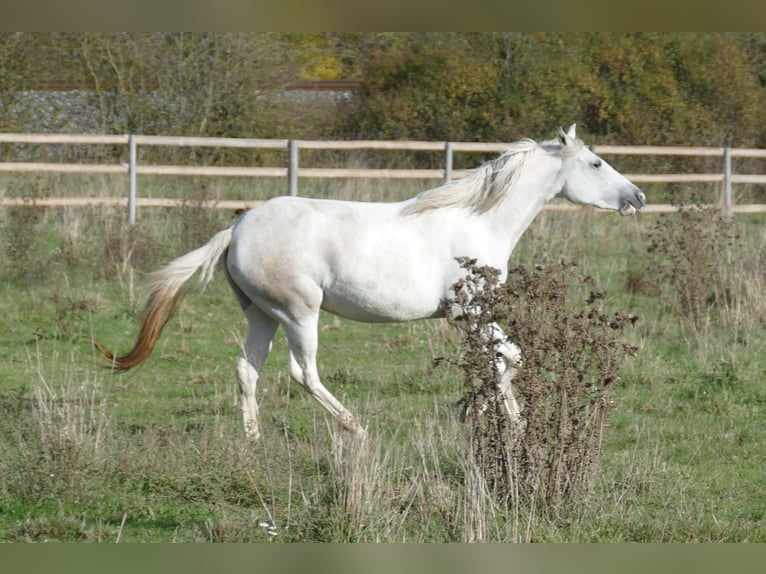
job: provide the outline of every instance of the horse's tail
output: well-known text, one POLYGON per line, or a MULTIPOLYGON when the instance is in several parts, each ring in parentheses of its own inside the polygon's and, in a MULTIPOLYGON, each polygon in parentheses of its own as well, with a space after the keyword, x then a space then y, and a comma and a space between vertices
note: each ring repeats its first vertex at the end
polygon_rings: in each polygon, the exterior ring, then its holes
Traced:
POLYGON ((164 327, 173 316, 193 276, 201 270, 199 280, 204 287, 212 277, 216 264, 231 243, 232 227, 216 234, 207 244, 176 259, 150 276, 150 292, 142 314, 140 331, 132 350, 120 357, 105 348, 103 344, 95 342, 95 347, 110 363, 113 369, 123 372, 137 366, 146 360, 152 353, 164 327))

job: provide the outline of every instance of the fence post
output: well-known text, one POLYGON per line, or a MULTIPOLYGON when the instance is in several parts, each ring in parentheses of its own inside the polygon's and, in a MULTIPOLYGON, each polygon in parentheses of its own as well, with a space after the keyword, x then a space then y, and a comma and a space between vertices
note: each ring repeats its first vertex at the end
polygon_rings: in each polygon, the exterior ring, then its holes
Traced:
POLYGON ((135 135, 131 134, 128 136, 129 148, 129 196, 128 200, 129 216, 129 224, 133 226, 136 222, 137 200, 137 180, 136 176, 137 158, 137 151, 135 135))
POLYGON ((449 183, 452 178, 453 157, 452 150, 452 142, 448 140, 445 144, 445 183, 449 183))
POLYGON ((724 206, 724 211, 725 217, 730 218, 733 213, 732 184, 731 153, 731 148, 727 146, 723 148, 724 160, 724 206))
POLYGON ((298 152, 298 148, 296 140, 289 140, 288 143, 289 156, 288 175, 288 194, 292 196, 297 196, 298 172, 299 163, 298 152))

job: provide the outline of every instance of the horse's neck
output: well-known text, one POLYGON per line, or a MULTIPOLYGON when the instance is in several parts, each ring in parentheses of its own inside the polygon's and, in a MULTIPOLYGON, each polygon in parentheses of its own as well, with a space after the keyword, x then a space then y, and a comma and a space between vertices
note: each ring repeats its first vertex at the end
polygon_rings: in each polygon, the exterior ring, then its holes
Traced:
POLYGON ((561 161, 556 158, 542 156, 540 160, 542 169, 529 170, 532 175, 522 175, 514 190, 510 191, 504 200, 487 213, 490 223, 495 229, 495 234, 499 239, 503 238, 507 247, 508 258, 523 234, 542 210, 547 202, 559 192, 563 184, 560 178, 561 161))

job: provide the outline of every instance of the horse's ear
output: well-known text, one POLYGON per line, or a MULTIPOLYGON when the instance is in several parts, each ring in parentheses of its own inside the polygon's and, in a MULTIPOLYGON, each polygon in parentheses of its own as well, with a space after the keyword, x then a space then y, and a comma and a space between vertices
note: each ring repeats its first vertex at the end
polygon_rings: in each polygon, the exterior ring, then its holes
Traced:
POLYGON ((557 133, 559 141, 562 146, 566 146, 574 142, 576 138, 576 124, 572 123, 567 131, 566 134, 560 126, 557 133))

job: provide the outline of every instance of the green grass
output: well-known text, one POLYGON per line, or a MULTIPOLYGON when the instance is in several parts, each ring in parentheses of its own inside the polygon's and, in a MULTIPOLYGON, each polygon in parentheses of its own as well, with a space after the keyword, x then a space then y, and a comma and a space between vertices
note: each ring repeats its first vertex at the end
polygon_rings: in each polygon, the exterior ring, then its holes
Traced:
MULTIPOLYGON (((454 409, 462 388, 461 372, 447 361, 433 367, 434 356, 456 358, 458 338, 441 320, 391 325, 362 325, 325 315, 321 322, 319 367, 326 384, 370 429, 370 443, 361 450, 333 425, 320 407, 288 379, 285 338, 279 333, 258 389, 264 438, 255 444, 243 440, 234 368, 246 325, 220 273, 205 293, 191 292, 148 363, 132 373, 116 376, 104 369, 91 349, 94 338, 122 350, 131 345, 143 296, 143 274, 184 251, 231 220, 231 214, 188 211, 183 220, 166 210, 143 210, 138 233, 124 231, 122 212, 53 210, 37 213, 5 209, 0 220, 0 541, 460 541, 468 538, 472 508, 462 444, 465 431, 454 409), (113 252, 133 246, 135 270, 120 264, 113 252), (273 521, 277 536, 261 525, 273 521)), ((674 311, 669 292, 655 282, 646 246, 655 215, 628 219, 588 211, 578 214, 544 213, 529 230, 513 259, 516 263, 545 264, 563 257, 577 260, 580 272, 594 275, 607 294, 606 308, 639 314, 639 323, 626 335, 640 350, 623 368, 591 493, 557 519, 500 508, 487 500, 481 518, 489 541, 625 542, 766 541, 766 476, 766 374, 762 360, 766 338, 763 216, 737 216, 739 292, 728 308, 712 308, 702 329, 674 311)))

